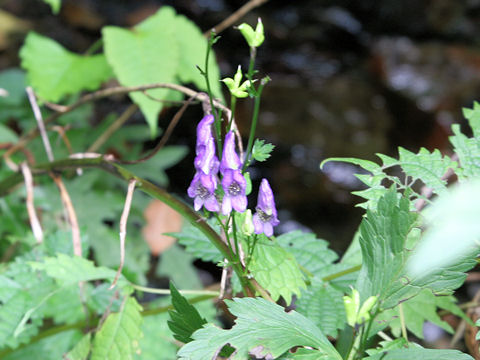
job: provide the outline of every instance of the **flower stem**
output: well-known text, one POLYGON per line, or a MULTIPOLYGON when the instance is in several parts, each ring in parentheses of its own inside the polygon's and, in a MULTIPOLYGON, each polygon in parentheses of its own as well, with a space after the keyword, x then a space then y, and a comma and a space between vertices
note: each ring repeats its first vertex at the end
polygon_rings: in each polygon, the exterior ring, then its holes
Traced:
POLYGON ((237 98, 236 97, 232 95, 231 98, 231 114, 226 131, 228 131, 227 132, 231 130, 231 126, 233 122, 235 111, 236 106, 236 102, 237 98))

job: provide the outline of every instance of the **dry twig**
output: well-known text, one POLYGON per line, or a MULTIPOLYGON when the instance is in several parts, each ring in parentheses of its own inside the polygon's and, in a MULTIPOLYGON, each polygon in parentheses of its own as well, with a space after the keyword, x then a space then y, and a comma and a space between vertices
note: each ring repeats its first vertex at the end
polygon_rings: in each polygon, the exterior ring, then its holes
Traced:
POLYGON ((26 90, 34 115, 35 119, 36 119, 37 123, 47 156, 47 157, 50 162, 54 161, 53 153, 51 147, 46 131, 41 112, 36 100, 35 95, 31 87, 27 87, 26 90))
POLYGON ((119 237, 120 235, 120 264, 113 282, 109 289, 114 288, 118 280, 122 270, 124 264, 125 254, 125 244, 127 223, 134 191, 135 190, 136 180, 131 178, 129 181, 127 193, 124 208, 121 217, 119 226, 120 230, 119 237))
POLYGON ((251 0, 245 4, 221 22, 211 29, 204 33, 205 38, 210 36, 211 31, 215 31, 218 34, 238 21, 249 12, 253 9, 267 2, 269 0, 251 0))
POLYGON ((26 163, 22 163, 21 166, 20 165, 24 178, 26 190, 26 202, 27 210, 29 217, 31 228, 37 243, 43 243, 43 232, 38 218, 36 212, 34 204, 34 200, 33 179, 30 169, 26 163))

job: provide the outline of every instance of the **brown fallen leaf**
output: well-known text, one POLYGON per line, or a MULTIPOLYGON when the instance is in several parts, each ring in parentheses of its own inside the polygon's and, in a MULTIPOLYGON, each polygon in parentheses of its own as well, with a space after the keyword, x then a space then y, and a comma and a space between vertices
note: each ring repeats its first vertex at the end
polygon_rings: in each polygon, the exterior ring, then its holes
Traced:
POLYGON ((144 211, 144 216, 146 220, 146 225, 142 230, 143 236, 150 248, 153 255, 158 255, 170 247, 176 240, 175 238, 162 234, 172 232, 178 232, 181 230, 182 218, 180 214, 169 207, 159 200, 153 200, 144 211))

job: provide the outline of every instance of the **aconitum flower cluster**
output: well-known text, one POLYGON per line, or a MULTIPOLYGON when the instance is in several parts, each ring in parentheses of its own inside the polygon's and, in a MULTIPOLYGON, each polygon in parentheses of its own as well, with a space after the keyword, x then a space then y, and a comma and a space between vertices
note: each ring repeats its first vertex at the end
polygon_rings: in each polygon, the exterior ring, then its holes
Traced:
MULTIPOLYGON (((214 121, 213 115, 206 115, 197 126, 196 156, 194 162, 196 173, 187 191, 189 196, 194 199, 194 207, 197 212, 204 206, 208 211, 217 212, 221 211, 222 215, 229 215, 232 210, 242 213, 247 209, 246 180, 242 172, 242 163, 236 151, 235 135, 233 131, 228 132, 225 137, 221 163, 215 153, 215 141, 212 134, 211 126, 214 121), (218 170, 222 176, 221 183, 224 195, 220 206, 215 192, 218 184, 218 170)), ((259 234, 263 233, 269 237, 273 235, 273 227, 279 224, 273 193, 267 180, 262 179, 258 196, 256 211, 253 217, 254 233, 259 234)))

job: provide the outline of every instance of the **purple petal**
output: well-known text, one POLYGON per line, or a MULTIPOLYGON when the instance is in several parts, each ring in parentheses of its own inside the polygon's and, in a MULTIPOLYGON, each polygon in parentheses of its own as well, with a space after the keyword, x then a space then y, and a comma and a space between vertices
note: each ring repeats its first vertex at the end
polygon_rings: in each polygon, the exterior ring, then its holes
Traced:
POLYGON ((238 212, 243 212, 246 210, 247 206, 247 197, 244 195, 237 195, 239 196, 232 197, 232 205, 234 209, 238 212))
POLYGON ((198 173, 196 173, 188 189, 187 190, 188 195, 190 198, 194 198, 196 195, 196 191, 198 184, 198 183, 200 180, 200 174, 198 173))
POLYGON ((194 207, 195 211, 199 211, 204 204, 204 200, 200 197, 198 196, 194 198, 194 207))
POLYGON ((258 201, 257 206, 265 212, 268 213, 272 213, 275 208, 273 193, 267 179, 262 179, 259 191, 258 197, 258 201))
POLYGON ((231 213, 232 209, 232 204, 231 197, 228 196, 224 196, 222 203, 222 213, 223 215, 227 215, 231 213))
POLYGON ((197 126, 197 146, 200 145, 207 143, 208 139, 212 137, 211 128, 212 123, 214 122, 214 116, 210 114, 205 116, 204 117, 199 123, 197 126))
POLYGON ((260 219, 258 215, 259 214, 254 214, 252 219, 254 227, 254 230, 255 234, 259 234, 263 233, 263 223, 260 219))
POLYGON ((212 194, 215 190, 217 186, 217 181, 215 177, 215 176, 207 174, 203 174, 203 172, 200 176, 200 181, 203 186, 208 190, 208 192, 212 194))
POLYGON ((213 212, 218 212, 219 210, 219 205, 217 200, 215 196, 213 195, 212 195, 206 199, 205 202, 205 208, 210 211, 213 212))
POLYGON ((222 173, 227 169, 231 169, 236 170, 241 167, 241 163, 235 149, 235 136, 233 132, 234 131, 230 131, 225 138, 224 146, 222 158, 220 165, 220 170, 222 173))
POLYGON ((273 227, 271 223, 269 222, 267 222, 263 224, 263 231, 267 237, 271 237, 273 234, 273 227))

